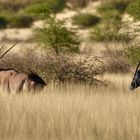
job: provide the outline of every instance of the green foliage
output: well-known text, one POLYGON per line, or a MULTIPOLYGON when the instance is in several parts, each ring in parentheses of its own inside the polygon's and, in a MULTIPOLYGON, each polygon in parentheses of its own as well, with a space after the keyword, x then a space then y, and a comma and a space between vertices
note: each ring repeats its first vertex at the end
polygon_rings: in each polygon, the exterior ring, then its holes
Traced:
POLYGON ((110 1, 103 2, 97 9, 97 11, 101 14, 105 14, 103 15, 116 11, 120 13, 126 12, 125 11, 128 5, 130 0, 122 0, 124 1, 120 0, 108 0, 110 1))
POLYGON ((0 17, 0 28, 6 28, 7 26, 7 19, 5 17, 1 16, 0 17))
MULTIPOLYGON (((5 0, 7 1, 0 1, 0 16, 2 16, 6 19, 8 19, 8 27, 30 27, 30 24, 31 26, 33 20, 36 20, 48 17, 49 15, 50 14, 58 12, 62 10, 65 6, 66 0, 21 0, 23 1, 17 0, 13 0, 15 1, 9 0, 5 0)), ((3 24, 6 24, 6 20, 5 22, 4 19, 1 18, 0 28, 4 28, 7 27, 3 24)))
POLYGON ((24 8, 39 2, 40 3, 47 1, 45 0, 0 0, 0 10, 2 10, 9 11, 14 13, 17 12, 15 13, 19 12, 19 11, 24 9, 24 8))
POLYGON ((110 2, 103 2, 98 8, 97 6, 97 11, 102 15, 107 13, 110 12, 110 14, 113 9, 113 11, 116 10, 111 4, 110 2))
POLYGON ((132 15, 135 19, 140 20, 140 0, 133 0, 133 2, 132 0, 128 6, 127 11, 127 12, 132 15))
POLYGON ((29 5, 26 9, 25 7, 25 12, 31 14, 29 15, 38 16, 42 16, 40 17, 44 16, 42 17, 47 16, 48 16, 49 12, 48 5, 43 3, 37 3, 39 4, 34 4, 30 6, 29 5))
POLYGON ((45 17, 49 15, 47 14, 54 13, 61 11, 65 6, 66 1, 64 0, 48 0, 45 2, 39 2, 29 6, 26 8, 25 7, 25 12, 32 15, 37 16, 45 17))
POLYGON ((112 0, 111 4, 112 4, 115 9, 121 12, 125 12, 126 9, 130 1, 131 0, 112 0))
POLYGON ((129 38, 129 34, 125 33, 120 33, 120 31, 122 27, 122 13, 126 7, 125 7, 127 4, 128 4, 128 0, 123 1, 123 2, 119 0, 120 1, 114 0, 110 0, 112 1, 104 2, 97 8, 97 10, 100 14, 102 19, 102 23, 94 27, 93 28, 91 32, 91 38, 92 40, 101 41, 129 41, 130 37, 129 38), (124 2, 123 6, 124 5, 126 5, 123 7, 121 7, 119 6, 124 2))
POLYGON ((66 0, 75 8, 82 7, 86 7, 87 5, 91 0, 66 0))
POLYGON ((102 23, 97 25, 98 26, 93 27, 91 31, 91 38, 92 40, 101 41, 118 41, 129 42, 130 38, 131 39, 128 33, 120 32, 121 28, 122 28, 121 15, 115 10, 113 11, 112 9, 112 12, 108 12, 104 15, 102 15, 102 23))
POLYGON ((117 21, 121 21, 121 15, 120 11, 117 10, 114 5, 113 2, 103 2, 97 9, 97 10, 101 16, 103 20, 106 20, 108 22, 113 21, 113 25, 116 21, 117 23, 116 24, 119 22, 117 21))
POLYGON ((91 31, 91 33, 90 37, 92 40, 101 41, 116 41, 129 42, 131 38, 130 39, 129 35, 130 34, 117 32, 120 30, 112 24, 111 25, 107 24, 108 25, 98 25, 94 27, 91 31))
POLYGON ((84 14, 80 13, 80 14, 73 16, 72 21, 73 19, 73 23, 81 26, 88 27, 98 24, 100 22, 100 18, 97 16, 90 14, 84 14))
POLYGON ((18 16, 13 16, 9 17, 8 23, 9 21, 8 26, 8 27, 12 28, 16 27, 17 28, 21 28, 22 27, 23 28, 30 27, 33 21, 33 18, 31 16, 17 15, 18 16))
POLYGON ((133 64, 137 64, 140 60, 140 45, 134 45, 125 49, 124 53, 127 59, 133 64))
POLYGON ((76 36, 76 32, 71 29, 68 29, 64 26, 65 22, 66 21, 58 21, 54 18, 51 18, 47 20, 47 26, 43 28, 37 28, 35 31, 35 37, 37 41, 46 48, 46 47, 50 47, 52 49, 58 54, 61 52, 68 51, 74 52, 78 52, 78 48, 79 42, 80 44, 77 34, 76 36))

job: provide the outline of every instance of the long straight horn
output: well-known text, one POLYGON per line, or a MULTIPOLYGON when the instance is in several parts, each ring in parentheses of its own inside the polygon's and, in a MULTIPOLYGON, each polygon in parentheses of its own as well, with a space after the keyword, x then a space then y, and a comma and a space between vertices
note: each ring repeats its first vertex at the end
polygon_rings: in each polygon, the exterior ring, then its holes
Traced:
POLYGON ((6 43, 5 41, 0 48, 0 51, 3 49, 6 43))
MULTIPOLYGON (((6 55, 11 49, 17 45, 17 43, 16 43, 13 45, 6 51, 0 56, 0 59, 6 55)), ((2 48, 1 46, 0 51, 4 46, 6 44, 2 45, 2 48)))
POLYGON ((134 79, 137 73, 138 69, 140 65, 140 60, 136 68, 135 73, 133 79, 134 79))

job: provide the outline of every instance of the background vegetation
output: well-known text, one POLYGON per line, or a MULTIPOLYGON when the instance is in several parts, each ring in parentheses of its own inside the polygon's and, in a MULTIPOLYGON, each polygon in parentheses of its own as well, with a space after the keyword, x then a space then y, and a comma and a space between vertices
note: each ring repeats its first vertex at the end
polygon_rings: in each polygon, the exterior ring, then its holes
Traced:
POLYGON ((100 22, 100 18, 97 16, 90 14, 84 14, 80 13, 77 15, 73 16, 72 21, 73 19, 73 24, 74 24, 85 27, 90 27, 95 25, 99 23, 100 22))
MULTIPOLYGON (((58 55, 65 55, 70 53, 74 56, 73 52, 79 53, 79 46, 81 41, 79 36, 77 30, 66 27, 66 21, 62 20, 61 21, 56 19, 54 15, 53 19, 50 15, 55 14, 60 11, 67 7, 67 2, 71 3, 73 9, 89 5, 90 0, 77 1, 69 0, 68 1, 64 0, 56 0, 52 1, 48 0, 46 1, 42 0, 28 1, 25 0, 21 2, 19 1, 12 2, 9 0, 6 1, 0 1, 1 6, 0 7, 1 14, 0 19, 0 28, 17 28, 30 27, 34 21, 40 19, 45 20, 47 25, 44 27, 35 29, 34 36, 34 40, 37 40, 40 46, 42 46, 49 51, 54 51, 58 55), (5 10, 9 7, 12 7, 7 10, 5 10)), ((135 32, 139 37, 139 26, 134 30, 129 27, 128 28, 123 21, 123 17, 125 13, 129 14, 135 18, 133 19, 138 19, 138 12, 139 12, 138 8, 139 0, 130 1, 132 0, 110 0, 108 1, 103 1, 97 8, 97 15, 95 14, 84 13, 80 12, 72 17, 72 23, 77 25, 79 29, 79 27, 83 27, 89 31, 90 31, 90 39, 94 42, 104 42, 106 45, 109 42, 120 42, 124 44, 124 49, 115 51, 110 48, 106 48, 106 52, 103 54, 110 57, 107 61, 106 71, 111 72, 128 72, 130 69, 130 65, 138 62, 140 57, 139 52, 139 46, 133 41, 136 37, 135 32), (115 55, 117 59, 112 59, 115 55), (129 32, 129 28, 133 31, 129 32)), ((135 23, 135 21, 132 22, 135 23)))
POLYGON ((91 32, 91 39, 99 41, 126 41, 128 42, 130 38, 129 37, 128 35, 124 33, 120 33, 120 31, 123 25, 122 24, 122 17, 128 4, 128 1, 126 0, 122 2, 121 0, 117 1, 113 0, 105 2, 103 2, 97 9, 97 10, 101 17, 102 21, 101 23, 94 27, 93 26, 93 30, 91 32))
POLYGON ((132 0, 130 4, 129 4, 127 8, 127 12, 132 15, 135 19, 140 20, 140 1, 138 0, 134 0, 133 2, 132 0))
MULTIPOLYGON (((67 0, 55 0, 53 1, 49 0, 45 1, 43 0, 27 1, 25 0, 21 2, 17 0, 17 1, 12 2, 9 0, 5 1, 0 1, 1 6, 0 7, 1 14, 0 19, 0 28, 17 28, 30 27, 34 21, 39 19, 46 20, 47 25, 42 28, 37 28, 35 31, 34 39, 38 41, 41 46, 48 50, 53 50, 57 55, 61 53, 66 54, 74 52, 79 52, 80 38, 77 31, 72 29, 65 26, 66 22, 55 19, 55 15, 52 19, 50 15, 55 14, 60 11, 67 7, 67 2, 71 3, 72 7, 71 9, 87 6, 91 1, 89 0, 75 1, 71 0, 65 1, 67 0)), ((111 58, 111 54, 116 55, 118 61, 111 59, 110 63, 107 59, 108 64, 107 68, 108 72, 112 71, 117 72, 120 71, 124 72, 129 71, 129 68, 132 62, 136 64, 139 59, 139 46, 134 43, 135 35, 137 29, 137 36, 139 36, 139 25, 136 30, 133 30, 130 32, 126 25, 123 21, 124 14, 129 14, 138 20, 139 10, 138 8, 139 2, 138 0, 131 1, 131 0, 111 0, 107 1, 103 1, 97 8, 97 15, 93 14, 85 13, 81 13, 83 12, 77 14, 72 17, 72 23, 77 25, 79 29, 80 26, 90 31, 90 39, 95 42, 102 42, 106 43, 111 42, 120 42, 124 44, 124 49, 116 53, 115 51, 112 52, 111 48, 107 48, 111 51, 106 50, 106 54, 111 58), (129 44, 129 48, 125 47, 129 44), (113 71, 111 68, 115 68, 113 71)), ((135 21, 132 22, 135 23, 135 21)))

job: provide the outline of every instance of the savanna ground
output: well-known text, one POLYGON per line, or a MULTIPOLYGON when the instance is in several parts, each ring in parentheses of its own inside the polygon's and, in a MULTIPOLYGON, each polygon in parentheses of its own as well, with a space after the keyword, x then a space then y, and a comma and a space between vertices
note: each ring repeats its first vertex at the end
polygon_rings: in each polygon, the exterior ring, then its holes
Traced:
MULTIPOLYGON (((129 0, 122 1, 120 8, 121 12, 116 11, 112 6, 107 7, 107 5, 99 8, 101 20, 101 25, 99 21, 99 26, 88 27, 90 22, 96 23, 89 19, 89 23, 84 22, 81 18, 77 18, 77 23, 85 26, 73 25, 71 18, 76 14, 83 13, 91 13, 95 15, 97 14, 96 7, 101 4, 101 1, 87 0, 68 0, 69 3, 66 9, 62 10, 64 6, 62 3, 63 0, 58 0, 58 12, 55 17, 58 19, 68 18, 67 26, 78 27, 78 34, 82 39, 80 46, 80 52, 77 59, 81 56, 86 55, 95 55, 101 57, 103 62, 105 57, 105 60, 107 72, 102 74, 97 75, 99 79, 109 81, 109 85, 105 86, 100 85, 98 86, 79 83, 63 83, 59 84, 59 82, 49 83, 42 92, 34 94, 27 93, 19 94, 12 94, 0 93, 0 140, 15 140, 19 139, 24 140, 99 140, 136 140, 140 139, 140 96, 139 94, 140 90, 130 91, 129 88, 133 75, 134 70, 131 64, 129 64, 128 59, 125 60, 121 52, 125 47, 131 44, 126 36, 121 36, 129 42, 121 42, 123 38, 119 38, 119 33, 120 27, 111 25, 121 25, 115 22, 121 22, 120 13, 127 17, 127 13, 123 11, 129 0), (93 35, 93 41, 88 38, 90 31, 92 28, 96 31, 96 36, 93 35), (104 22, 111 26, 105 28, 101 27, 104 22), (110 34, 108 29, 112 29, 110 34), (106 16, 102 10, 105 10, 106 16), (133 71, 130 71, 131 67, 133 71)), ((21 70, 22 68, 27 69, 31 67, 35 67, 41 76, 45 73, 45 76, 48 77, 47 72, 51 75, 51 70, 56 67, 57 75, 63 78, 65 77, 62 70, 66 65, 70 69, 73 65, 74 74, 78 72, 83 72, 84 78, 89 75, 85 71, 87 67, 83 69, 84 63, 79 63, 76 65, 72 62, 70 66, 67 62, 67 59, 61 63, 62 59, 55 61, 50 61, 53 56, 49 57, 48 56, 43 58, 45 51, 41 53, 42 49, 35 48, 38 44, 32 40, 32 28, 43 25, 42 17, 32 17, 38 20, 34 21, 31 27, 22 28, 19 18, 20 16, 32 18, 31 12, 35 12, 35 14, 42 11, 46 12, 39 3, 36 4, 39 0, 31 1, 26 0, 22 1, 17 0, 13 2, 10 0, 5 1, 0 0, 1 4, 0 8, 2 19, 1 18, 2 28, 0 31, 0 39, 1 43, 7 39, 7 44, 12 44, 16 41, 20 41, 16 48, 14 48, 13 53, 15 50, 15 55, 10 57, 7 54, 6 60, 2 59, 2 62, 13 68, 17 67, 21 70), (46 65, 48 65, 53 68, 50 70, 46 65), (11 10, 4 10, 9 6, 11 10), (26 52, 25 48, 29 48, 28 52, 26 52), (23 57, 21 61, 19 56, 23 57), (43 69, 40 64, 41 62, 43 66, 43 69), (33 5, 35 1, 35 9, 33 5), (31 51, 34 47, 35 51, 31 51), (22 48, 22 52, 18 50, 22 48), (36 50, 38 54, 34 53, 36 50), (23 55, 25 51, 27 54, 23 55), (51 65, 58 62, 58 64, 51 65), (61 65, 65 64, 62 68, 61 65), (42 60, 37 62, 37 60, 42 60)), ((137 50, 139 50, 139 45, 135 51, 131 50, 136 54, 135 64, 140 56, 137 50)), ((65 74, 70 71, 65 70, 65 74)), ((93 18, 97 20, 98 16, 93 18)), ((46 3, 44 0, 39 1, 46 3)), ((84 17, 85 19, 89 16, 89 15, 84 17)), ((50 0, 46 2, 51 2, 50 0)), ((98 70, 92 72, 97 72, 98 70)))

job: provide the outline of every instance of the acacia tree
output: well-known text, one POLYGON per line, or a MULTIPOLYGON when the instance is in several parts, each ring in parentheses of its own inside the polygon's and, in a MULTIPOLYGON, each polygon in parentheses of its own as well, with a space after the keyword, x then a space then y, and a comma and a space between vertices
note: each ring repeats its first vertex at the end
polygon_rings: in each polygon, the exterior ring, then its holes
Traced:
POLYGON ((62 21, 58 20, 57 20, 53 17, 52 17, 47 20, 47 25, 45 27, 41 28, 37 28, 35 31, 35 37, 36 39, 40 44, 42 46, 45 48, 49 48, 53 49, 56 53, 57 55, 62 52, 78 52, 78 47, 80 43, 80 42, 76 33, 75 30, 66 28, 65 24, 65 20, 62 21))

